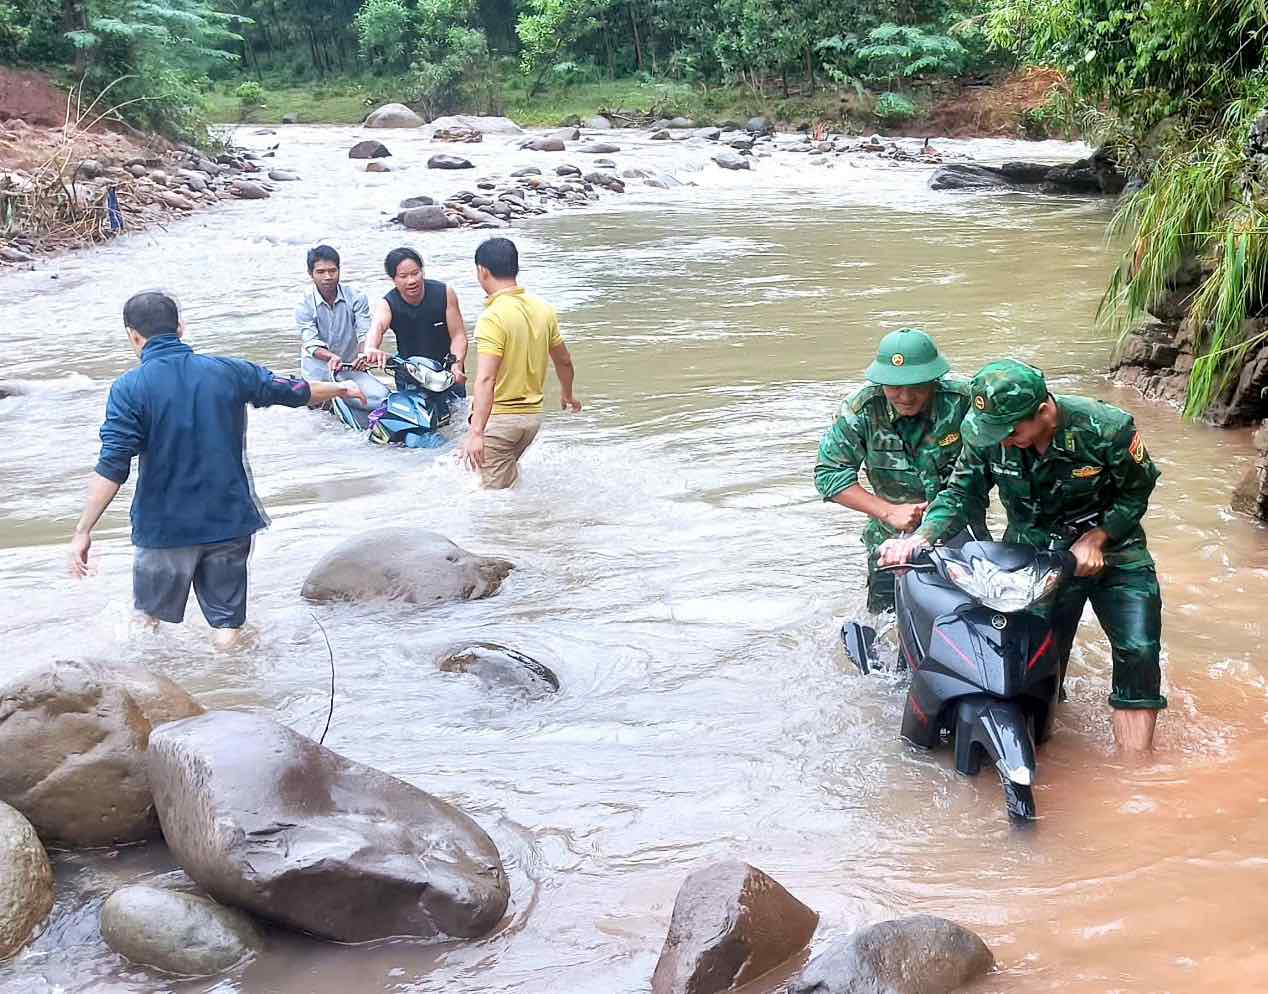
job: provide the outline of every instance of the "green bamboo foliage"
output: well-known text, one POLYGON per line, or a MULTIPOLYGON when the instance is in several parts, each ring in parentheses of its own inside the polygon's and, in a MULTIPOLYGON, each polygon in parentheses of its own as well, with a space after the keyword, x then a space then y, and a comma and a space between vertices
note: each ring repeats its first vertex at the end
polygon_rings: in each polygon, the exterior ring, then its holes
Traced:
POLYGON ((1198 257, 1209 271, 1193 295, 1189 318, 1197 332, 1195 365, 1190 375, 1185 406, 1185 416, 1200 417, 1225 389, 1251 347, 1265 339, 1263 334, 1248 335, 1247 321, 1263 307, 1268 286, 1268 217, 1256 202, 1242 199, 1241 186, 1248 162, 1244 147, 1244 128, 1233 133, 1187 141, 1159 162, 1143 189, 1123 203, 1110 226, 1111 236, 1129 236, 1131 243, 1102 300, 1097 318, 1121 337, 1143 318, 1150 304, 1169 292, 1175 275, 1187 258, 1198 257))

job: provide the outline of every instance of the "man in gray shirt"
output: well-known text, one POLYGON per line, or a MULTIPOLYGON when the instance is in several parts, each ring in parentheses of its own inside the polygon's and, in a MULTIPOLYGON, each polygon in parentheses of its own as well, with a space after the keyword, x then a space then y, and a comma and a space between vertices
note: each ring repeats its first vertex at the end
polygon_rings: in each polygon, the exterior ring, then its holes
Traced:
POLYGON ((340 257, 335 249, 327 245, 319 245, 307 252, 307 266, 313 286, 295 310, 295 318, 301 337, 301 375, 306 381, 353 381, 365 396, 369 410, 377 407, 388 395, 390 389, 368 371, 369 361, 360 350, 360 342, 370 326, 370 312, 366 295, 356 290, 342 285, 340 281, 340 257))

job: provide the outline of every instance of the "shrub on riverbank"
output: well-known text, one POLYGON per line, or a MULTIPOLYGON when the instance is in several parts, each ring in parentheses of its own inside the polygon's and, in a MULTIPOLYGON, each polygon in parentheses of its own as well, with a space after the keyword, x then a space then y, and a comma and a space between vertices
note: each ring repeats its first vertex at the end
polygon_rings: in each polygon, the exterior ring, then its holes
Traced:
POLYGON ((1268 310, 1268 216, 1260 202, 1268 193, 1268 126, 1252 125, 1268 103, 1268 72, 1263 67, 1268 48, 1268 10, 1260 0, 1221 0, 1200 5, 1184 0, 1160 0, 1143 6, 1133 0, 990 0, 987 33, 1031 63, 1056 66, 1068 74, 1073 98, 1107 108, 1119 118, 1118 155, 1145 182, 1120 209, 1110 230, 1130 241, 1121 265, 1107 289, 1100 312, 1104 324, 1121 333, 1143 319, 1151 305, 1169 295, 1181 270, 1195 265, 1200 275, 1196 289, 1186 298, 1195 361, 1188 382, 1185 413, 1201 416, 1224 392, 1266 338, 1252 319, 1268 310))

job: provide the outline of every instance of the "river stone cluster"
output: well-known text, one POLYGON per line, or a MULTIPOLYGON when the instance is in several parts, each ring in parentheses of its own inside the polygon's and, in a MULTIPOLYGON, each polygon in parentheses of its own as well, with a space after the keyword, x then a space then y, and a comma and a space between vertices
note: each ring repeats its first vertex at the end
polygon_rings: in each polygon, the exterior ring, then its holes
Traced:
MULTIPOLYGON (((719 994, 737 989, 760 990, 760 981, 801 954, 814 936, 820 917, 764 872, 740 861, 724 861, 689 874, 677 895, 667 938, 652 979, 651 994, 719 994)), ((932 916, 921 915, 869 925, 833 942, 796 975, 786 988, 787 994, 949 994, 991 971, 995 959, 979 937, 956 923, 932 916)))
MULTIPOLYGON (((406 936, 429 940, 476 939, 497 928, 507 910, 511 889, 496 845, 470 817, 444 801, 383 772, 354 762, 265 716, 228 711, 207 712, 172 680, 132 663, 64 660, 33 668, 0 689, 0 960, 19 951, 41 930, 54 904, 54 880, 44 844, 97 846, 161 838, 198 892, 139 884, 116 889, 103 904, 100 924, 103 941, 128 960, 169 974, 204 977, 237 968, 268 946, 264 922, 334 941, 355 942, 406 936)), ((491 596, 511 569, 510 562, 470 554, 437 534, 382 528, 332 551, 315 569, 309 593, 319 599, 399 598, 416 605, 491 596), (359 556, 369 554, 379 571, 366 569, 359 556)), ((518 691, 557 692, 560 681, 550 669, 514 649, 480 642, 459 647, 442 664, 496 686, 510 681, 518 691)))

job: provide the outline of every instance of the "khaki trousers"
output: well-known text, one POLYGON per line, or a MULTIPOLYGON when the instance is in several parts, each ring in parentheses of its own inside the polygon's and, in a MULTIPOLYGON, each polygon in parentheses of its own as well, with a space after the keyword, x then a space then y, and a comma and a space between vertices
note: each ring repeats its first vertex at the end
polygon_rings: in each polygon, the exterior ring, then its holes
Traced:
POLYGON ((484 462, 481 468, 481 486, 490 489, 503 489, 511 487, 518 479, 518 461, 534 440, 541 426, 542 414, 494 414, 489 417, 485 430, 484 462))

